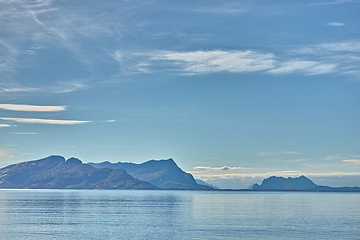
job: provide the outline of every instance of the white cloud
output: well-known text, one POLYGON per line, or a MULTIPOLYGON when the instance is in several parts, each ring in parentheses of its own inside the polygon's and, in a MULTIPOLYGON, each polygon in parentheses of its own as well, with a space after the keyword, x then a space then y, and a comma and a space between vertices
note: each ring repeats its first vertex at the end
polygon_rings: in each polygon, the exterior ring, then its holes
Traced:
POLYGON ((111 122, 116 122, 116 120, 105 120, 104 122, 113 123, 111 122))
MULTIPOLYGON (((307 47, 289 52, 292 54, 303 55, 302 57, 290 58, 278 57, 272 53, 263 53, 252 50, 237 50, 225 51, 221 50, 176 52, 177 51, 158 51, 146 53, 137 53, 129 54, 132 56, 125 58, 131 61, 137 60, 137 63, 132 64, 134 71, 150 73, 156 71, 173 71, 191 75, 200 74, 207 74, 223 72, 238 73, 254 72, 276 74, 289 74, 298 73, 308 75, 318 75, 339 72, 339 66, 343 63, 339 63, 338 59, 321 57, 314 55, 321 53, 321 49, 327 48, 327 51, 354 50, 360 48, 356 42, 347 42, 346 43, 326 44, 322 44, 312 48, 307 47), (308 58, 310 53, 312 60, 306 60, 305 57, 308 58)), ((121 65, 124 61, 124 54, 117 51, 114 57, 121 65)))
MULTIPOLYGON (((84 5, 78 4, 59 4, 54 1, 38 0, 34 1, 22 0, 13 0, 9 1, 0 1, 0 22, 4 23, 0 29, 0 76, 8 86, 0 87, 0 92, 34 92, 40 90, 36 88, 10 87, 10 82, 25 80, 12 79, 12 75, 23 68, 26 63, 20 61, 25 54, 27 59, 43 49, 55 49, 59 48, 71 54, 71 58, 84 66, 87 70, 97 65, 95 64, 100 58, 90 50, 79 43, 79 39, 93 39, 107 36, 116 38, 118 33, 116 29, 118 22, 110 20, 110 16, 104 16, 103 13, 96 8, 84 8, 84 5)), ((66 93, 83 89, 85 85, 77 84, 72 84, 53 88, 48 87, 49 92, 62 93, 66 93)), ((42 83, 41 92, 45 88, 42 83)))
POLYGON ((268 71, 269 73, 278 74, 287 74, 295 72, 302 72, 308 75, 316 75, 330 73, 335 71, 337 66, 336 64, 332 64, 319 62, 315 61, 309 61, 293 60, 295 61, 291 61, 280 64, 280 66, 276 68, 272 69, 268 71))
POLYGON ((0 92, 12 94, 14 93, 33 92, 37 92, 56 93, 60 94, 64 93, 68 93, 85 89, 89 87, 89 86, 82 82, 82 80, 71 80, 73 81, 62 82, 55 84, 51 86, 44 86, 37 88, 22 86, 7 86, 5 85, 10 83, 2 83, 0 87, 0 92))
POLYGON ((303 155, 299 152, 295 151, 280 151, 278 152, 256 152, 255 154, 259 156, 269 156, 284 155, 303 155))
POLYGON ((86 84, 82 83, 79 81, 70 81, 68 82, 63 82, 55 86, 51 87, 44 88, 43 91, 57 93, 68 93, 81 90, 89 87, 86 84))
POLYGON ((39 133, 35 132, 14 132, 10 134, 19 135, 36 135, 39 133))
POLYGON ((323 158, 324 160, 328 160, 330 161, 334 160, 338 160, 342 158, 343 160, 344 156, 341 154, 336 154, 332 155, 328 155, 323 158))
POLYGON ((0 92, 14 93, 15 92, 33 92, 41 90, 37 88, 25 87, 0 87, 0 92))
POLYGON ((273 68, 275 63, 274 56, 273 54, 265 53, 259 53, 251 50, 241 51, 227 51, 216 50, 212 51, 203 51, 181 52, 161 52, 153 53, 151 60, 172 62, 175 66, 179 66, 184 71, 191 74, 200 73, 231 72, 252 72, 268 70, 273 68))
POLYGON ((301 155, 301 153, 294 151, 285 151, 282 153, 289 155, 301 155))
POLYGON ((344 23, 338 22, 330 22, 326 24, 329 26, 336 27, 340 27, 346 25, 344 23))
POLYGON ((342 160, 342 162, 352 164, 360 164, 360 159, 344 159, 346 160, 342 160))
POLYGON ((358 40, 354 41, 347 41, 339 42, 327 43, 319 44, 317 47, 323 50, 333 51, 342 52, 359 52, 360 50, 360 41, 358 40))
POLYGON ((309 6, 321 6, 332 5, 347 4, 356 3, 360 1, 358 0, 334 0, 332 1, 326 1, 320 2, 320 1, 318 2, 309 4, 309 6))
POLYGON ((45 106, 29 105, 11 104, 0 104, 0 109, 16 111, 22 111, 41 112, 54 112, 67 110, 65 106, 45 106))
POLYGON ((220 171, 237 170, 247 170, 250 168, 236 167, 230 167, 226 166, 220 167, 211 167, 201 166, 197 166, 193 168, 196 170, 201 171, 220 171))
MULTIPOLYGON (((355 53, 360 51, 360 39, 356 39, 356 40, 343 41, 339 42, 330 42, 318 44, 313 46, 309 46, 303 47, 302 48, 291 51, 292 54, 308 55, 311 54, 311 55, 326 56, 327 58, 331 57, 332 58, 338 55, 333 55, 337 52, 351 53, 355 53)), ((349 56, 352 57, 352 55, 349 56)))
POLYGON ((63 120, 45 119, 26 118, 6 118, 0 117, 0 119, 4 120, 17 122, 22 123, 41 124, 61 125, 71 125, 82 124, 91 122, 92 121, 87 121, 69 120, 63 120))
POLYGON ((11 125, 7 124, 0 124, 0 127, 11 127, 11 125))

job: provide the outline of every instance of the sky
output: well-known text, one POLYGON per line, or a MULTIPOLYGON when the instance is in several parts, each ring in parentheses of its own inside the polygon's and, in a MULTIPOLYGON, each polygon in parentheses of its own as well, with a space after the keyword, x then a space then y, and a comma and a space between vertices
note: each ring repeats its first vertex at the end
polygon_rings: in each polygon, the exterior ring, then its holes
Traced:
POLYGON ((148 160, 173 158, 182 169, 198 178, 222 188, 245 188, 270 176, 307 176, 319 185, 342 186, 360 186, 360 14, 360 0, 287 1, 283 0, 265 1, 250 0, 238 1, 218 0, 196 1, 134 0, 82 1, 60 0, 0 0, 0 167, 24 161, 40 159, 50 155, 61 155, 67 158, 76 157, 85 162, 128 162, 141 163, 148 160))

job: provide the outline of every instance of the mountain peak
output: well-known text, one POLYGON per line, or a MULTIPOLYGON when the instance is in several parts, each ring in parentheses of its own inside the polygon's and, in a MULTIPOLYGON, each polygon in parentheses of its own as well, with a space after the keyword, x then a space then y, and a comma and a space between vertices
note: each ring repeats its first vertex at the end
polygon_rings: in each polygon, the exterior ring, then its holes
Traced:
MULTIPOLYGON (((59 155, 51 155, 42 159, 39 160, 48 161, 65 161, 65 158, 63 156, 59 155)), ((38 161, 37 159, 36 161, 38 161)))
POLYGON ((72 165, 78 164, 82 164, 82 161, 77 158, 72 157, 66 160, 67 165, 68 164, 74 164, 72 165))

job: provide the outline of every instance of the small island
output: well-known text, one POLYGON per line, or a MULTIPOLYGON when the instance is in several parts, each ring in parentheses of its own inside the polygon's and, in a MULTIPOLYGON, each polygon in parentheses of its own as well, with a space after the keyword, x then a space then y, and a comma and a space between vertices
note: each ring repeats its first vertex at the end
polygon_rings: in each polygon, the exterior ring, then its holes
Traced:
POLYGON ((254 184, 249 190, 256 191, 304 191, 327 192, 360 192, 360 187, 338 187, 320 186, 316 184, 305 176, 301 176, 296 178, 288 177, 288 178, 272 176, 271 177, 264 179, 261 184, 254 184))

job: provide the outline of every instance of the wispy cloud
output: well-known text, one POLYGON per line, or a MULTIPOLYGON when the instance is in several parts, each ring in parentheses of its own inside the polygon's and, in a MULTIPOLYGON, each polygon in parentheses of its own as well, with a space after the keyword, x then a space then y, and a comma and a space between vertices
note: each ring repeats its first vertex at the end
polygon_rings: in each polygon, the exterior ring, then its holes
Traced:
POLYGON ((189 9, 189 11, 193 11, 198 13, 213 14, 239 14, 244 13, 249 11, 249 7, 247 6, 245 6, 244 2, 234 2, 228 3, 224 2, 220 2, 218 5, 212 6, 206 6, 208 7, 203 6, 200 8, 195 8, 189 9))
POLYGON ((301 155, 301 153, 300 152, 292 151, 285 151, 282 153, 289 155, 301 155))
POLYGON ((285 155, 303 155, 299 152, 295 151, 277 151, 279 152, 273 151, 275 152, 256 152, 255 154, 259 156, 268 156, 285 155))
POLYGON ((181 52, 160 52, 154 53, 150 59, 157 61, 166 61, 171 62, 182 69, 184 71, 191 74, 200 73, 230 72, 254 72, 272 69, 275 63, 274 56, 273 54, 265 53, 261 53, 249 50, 243 51, 228 51, 215 50, 211 51, 203 51, 181 52))
POLYGON ((117 121, 112 119, 110 120, 105 120, 102 122, 112 123, 117 121))
POLYGON ((332 5, 345 4, 352 3, 356 3, 360 1, 358 0, 335 0, 331 1, 326 1, 318 2, 310 4, 310 6, 317 6, 332 5))
POLYGON ((69 80, 65 82, 56 83, 52 83, 54 84, 49 86, 34 87, 30 87, 18 85, 16 86, 11 85, 11 83, 5 83, 7 82, 0 83, 0 93, 5 93, 12 94, 21 93, 42 92, 59 94, 68 93, 85 89, 90 87, 90 85, 85 83, 85 80, 69 80))
POLYGON ((328 26, 337 27, 341 27, 345 25, 344 23, 338 22, 331 22, 327 23, 328 26))
POLYGON ((293 55, 297 58, 308 58, 313 59, 314 64, 304 62, 296 63, 295 65, 293 61, 291 64, 286 64, 278 70, 271 70, 273 71, 286 72, 288 68, 295 67, 293 68, 298 68, 298 71, 302 71, 309 65, 309 74, 322 74, 322 72, 335 72, 339 74, 350 74, 354 76, 357 76, 360 70, 360 59, 359 55, 360 49, 360 43, 359 39, 353 39, 351 40, 336 42, 327 42, 310 46, 306 46, 290 51, 289 54, 293 55))
POLYGON ((318 44, 311 46, 306 46, 296 49, 292 50, 290 53, 298 55, 317 56, 331 57, 338 56, 333 54, 336 54, 339 52, 347 53, 356 53, 360 51, 360 39, 345 41, 337 42, 329 42, 318 44))
POLYGON ((9 93, 27 92, 36 92, 41 90, 39 88, 25 87, 12 87, 10 86, 6 87, 2 86, 4 87, 0 87, 0 92, 9 93))
POLYGON ((251 168, 235 167, 230 167, 226 166, 220 167, 213 167, 201 166, 197 166, 193 168, 196 170, 201 171, 220 171, 237 170, 248 170, 251 168))
POLYGON ((360 163, 360 159, 344 159, 346 160, 342 160, 342 162, 351 164, 355 164, 359 165, 360 163))
MULTIPOLYGON (((291 57, 279 57, 272 53, 265 53, 252 50, 232 50, 228 51, 220 50, 211 50, 207 51, 201 50, 196 51, 157 51, 146 53, 133 53, 131 57, 126 57, 134 61, 137 57, 138 63, 133 65, 135 71, 150 73, 158 71, 171 71, 183 74, 193 75, 198 74, 207 74, 224 72, 235 73, 245 73, 282 74, 291 74, 298 73, 308 75, 316 75, 333 73, 339 70, 339 66, 337 62, 324 59, 312 56, 309 58, 315 58, 320 60, 303 60, 310 56, 304 56, 304 52, 298 51, 298 56, 291 57)), ((344 43, 339 45, 328 45, 324 44, 317 47, 321 48, 330 48, 334 51, 337 49, 357 49, 357 44, 353 43, 344 43)), ((117 51, 113 57, 121 64, 126 60, 125 54, 117 51)), ((303 48, 302 51, 312 51, 314 55, 314 49, 307 49, 303 48)))
POLYGON ((88 47, 85 49, 82 44, 79 44, 79 39, 93 40, 101 36, 116 36, 117 31, 110 31, 111 23, 107 18, 101 15, 101 11, 93 10, 96 8, 91 8, 85 9, 83 5, 79 4, 58 4, 51 0, 39 0, 35 1, 19 0, 12 1, 0 1, 0 21, 4 23, 0 30, 0 75, 3 79, 0 80, 0 92, 8 93, 41 91, 45 88, 50 92, 59 93, 66 93, 83 89, 84 85, 72 83, 55 88, 41 86, 41 90, 36 87, 16 87, 10 85, 10 82, 23 81, 12 78, 13 74, 23 68, 25 63, 21 60, 24 55, 28 58, 47 49, 58 50, 65 52, 73 60, 82 65, 82 70, 85 75, 91 74, 92 69, 99 58, 95 56, 93 51, 90 55, 88 47))
POLYGON ((72 92, 77 91, 88 88, 89 86, 79 81, 70 81, 66 82, 63 82, 59 84, 55 85, 51 87, 44 88, 43 91, 55 93, 68 93, 72 92))
POLYGON ((21 111, 40 112, 50 112, 65 111, 67 107, 63 106, 45 106, 29 105, 11 104, 0 104, 0 109, 15 111, 21 111))
POLYGON ((92 121, 87 121, 69 120, 63 120, 45 119, 27 118, 8 118, 0 117, 0 119, 8 121, 12 121, 20 123, 40 124, 62 125, 75 125, 80 124, 89 123, 92 121))
POLYGON ((7 124, 0 124, 0 128, 3 127, 11 127, 11 125, 7 124))
POLYGON ((269 70, 268 72, 275 74, 287 74, 295 72, 300 72, 304 73, 308 75, 316 75, 330 73, 335 71, 337 66, 336 64, 331 64, 314 61, 291 61, 289 62, 281 63, 279 67, 269 70))
POLYGON ((360 42, 359 40, 353 41, 345 41, 339 42, 325 43, 315 46, 321 50, 333 51, 340 52, 359 52, 360 50, 360 42))
POLYGON ((35 132, 13 132, 9 134, 20 135, 36 135, 39 133, 35 132))

